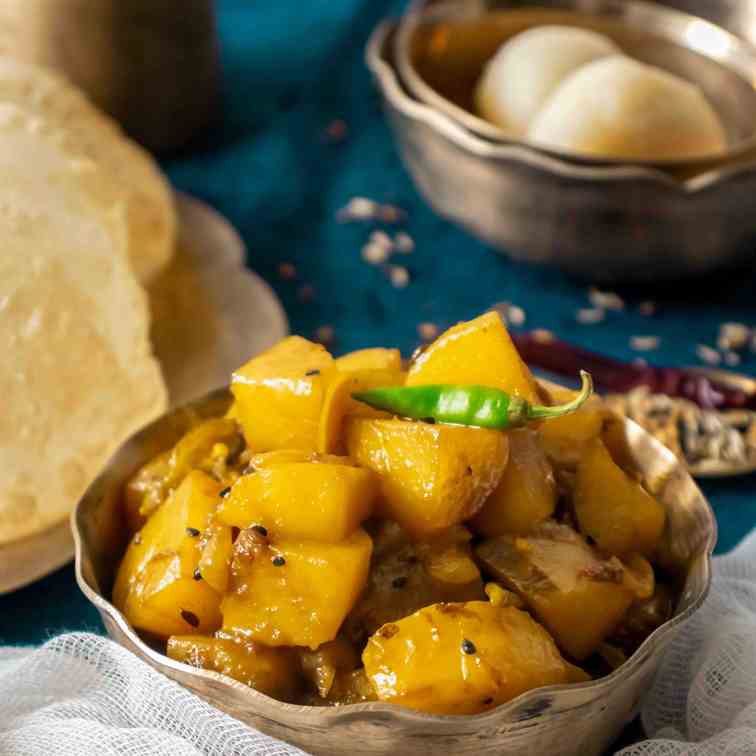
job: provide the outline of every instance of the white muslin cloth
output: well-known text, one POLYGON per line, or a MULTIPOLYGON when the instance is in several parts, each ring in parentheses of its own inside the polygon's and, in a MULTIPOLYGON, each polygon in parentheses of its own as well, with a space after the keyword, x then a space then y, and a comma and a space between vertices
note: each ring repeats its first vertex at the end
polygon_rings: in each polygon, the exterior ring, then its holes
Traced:
MULTIPOLYGON (((38 649, 0 649, 0 756, 228 756, 301 756, 302 751, 264 736, 216 710, 155 671, 109 640, 91 634, 69 634, 53 639, 38 649)), ((623 749, 618 756, 742 756, 756 754, 756 535, 751 536, 729 555, 715 559, 713 590, 702 609, 687 623, 666 654, 659 674, 642 707, 643 726, 651 739, 623 749)))

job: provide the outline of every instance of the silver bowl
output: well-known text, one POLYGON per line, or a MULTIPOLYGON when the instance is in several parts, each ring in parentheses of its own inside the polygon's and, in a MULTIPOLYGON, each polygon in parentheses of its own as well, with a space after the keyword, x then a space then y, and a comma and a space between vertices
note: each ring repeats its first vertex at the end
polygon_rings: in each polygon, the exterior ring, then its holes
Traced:
MULTIPOLYGON (((71 517, 76 547, 76 574, 79 587, 98 610, 108 632, 116 641, 156 669, 244 723, 314 754, 353 756, 357 744, 362 755, 414 754, 430 756, 443 753, 508 756, 524 756, 534 753, 558 753, 562 756, 599 756, 635 715, 642 693, 648 689, 666 646, 703 601, 710 586, 710 557, 716 538, 716 524, 709 505, 687 472, 670 451, 632 422, 623 422, 624 435, 644 481, 666 508, 669 522, 665 544, 668 566, 679 575, 681 590, 674 617, 650 635, 630 659, 609 676, 587 683, 544 687, 526 693, 492 711, 474 716, 436 716, 385 703, 370 703, 330 708, 285 704, 219 674, 194 668, 171 660, 140 637, 110 601, 112 582, 127 541, 121 506, 122 485, 141 465, 177 440, 184 428, 184 410, 173 410, 128 440, 85 494, 71 517)), ((230 400, 229 392, 222 388, 188 405, 205 417, 223 412, 230 400)))
POLYGON ((410 92, 421 101, 442 111, 477 135, 502 143, 524 145, 534 150, 584 164, 604 165, 629 163, 626 159, 580 155, 528 144, 478 116, 473 109, 472 91, 485 63, 505 40, 535 25, 554 24, 591 28, 609 35, 630 57, 662 68, 698 85, 720 116, 728 138, 727 153, 684 159, 632 160, 632 164, 703 170, 726 160, 731 160, 756 149, 756 49, 711 21, 658 4, 634 0, 543 0, 533 3, 510 0, 423 0, 416 2, 401 23, 394 42, 397 68, 410 92))
POLYGON ((570 273, 604 283, 623 281, 653 281, 709 272, 720 267, 745 261, 756 247, 756 221, 751 198, 756 195, 756 150, 702 171, 695 169, 664 170, 647 166, 585 165, 562 159, 524 145, 497 143, 473 133, 447 114, 412 97, 401 84, 393 53, 397 23, 385 22, 374 31, 366 50, 366 60, 382 95, 387 116, 406 167, 419 190, 433 209, 516 260, 557 266, 570 273))

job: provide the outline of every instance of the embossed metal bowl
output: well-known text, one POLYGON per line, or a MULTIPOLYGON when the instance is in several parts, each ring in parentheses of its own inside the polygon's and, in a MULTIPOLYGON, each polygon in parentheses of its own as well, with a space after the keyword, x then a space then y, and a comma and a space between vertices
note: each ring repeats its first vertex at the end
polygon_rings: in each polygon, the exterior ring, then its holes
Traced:
MULTIPOLYGON (((219 674, 197 669, 171 660, 140 637, 110 601, 112 582, 127 541, 122 518, 121 495, 124 482, 146 461, 178 439, 184 426, 182 410, 172 410, 126 442, 82 499, 72 517, 76 548, 76 575, 80 588, 98 609, 110 636, 144 661, 225 712, 266 733, 296 745, 313 754, 352 756, 358 747, 361 754, 382 755, 408 754, 434 756, 441 753, 508 756, 555 753, 561 756, 599 756, 633 717, 643 692, 648 689, 665 648, 687 618, 702 604, 710 585, 710 556, 717 536, 714 517, 703 495, 673 454, 634 423, 622 423, 627 445, 644 481, 666 508, 669 523, 664 548, 670 568, 679 574, 680 594, 674 617, 650 635, 630 659, 609 676, 586 683, 545 687, 533 690, 489 712, 473 716, 441 716, 425 714, 391 704, 369 703, 330 708, 285 704, 219 674)), ((216 415, 227 408, 231 394, 224 388, 188 405, 204 416, 216 415)))
POLYGON ((395 40, 396 64, 402 80, 416 98, 446 114, 476 134, 501 143, 517 144, 585 164, 643 164, 701 170, 756 149, 756 49, 716 24, 695 15, 641 0, 480 0, 418 0, 402 21, 395 40), (729 146, 725 154, 704 155, 694 158, 645 161, 573 154, 534 145, 513 137, 476 114, 471 97, 483 66, 504 41, 529 28, 548 24, 567 25, 596 30, 610 36, 626 54, 642 62, 663 68, 697 85, 721 117, 729 146))
POLYGON ((401 155, 417 187, 433 209, 518 261, 552 265, 597 282, 652 281, 706 273, 720 267, 753 258, 756 245, 756 219, 750 199, 756 194, 756 150, 706 168, 684 166, 673 170, 634 165, 592 165, 566 160, 519 143, 496 142, 476 134, 437 107, 422 102, 407 92, 396 69, 394 37, 398 24, 385 21, 374 31, 366 50, 367 63, 383 96, 385 109, 401 155))

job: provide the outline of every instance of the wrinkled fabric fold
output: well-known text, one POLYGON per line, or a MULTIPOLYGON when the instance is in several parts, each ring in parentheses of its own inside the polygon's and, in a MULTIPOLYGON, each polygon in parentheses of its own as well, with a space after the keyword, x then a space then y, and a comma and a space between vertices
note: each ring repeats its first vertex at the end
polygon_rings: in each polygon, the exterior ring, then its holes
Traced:
POLYGON ((665 654, 654 684, 642 705, 642 722, 649 739, 623 749, 617 756, 734 756, 756 753, 756 534, 751 534, 731 554, 714 559, 714 577, 710 593, 703 607, 688 621, 665 654))
POLYGON ((153 670, 132 654, 106 638, 84 633, 59 636, 37 649, 0 649, 0 753, 4 756, 157 756, 259 756, 301 756, 302 751, 261 734, 211 707, 194 695, 153 670))
MULTIPOLYGON (((229 755, 300 756, 304 752, 261 734, 207 705, 193 694, 164 677, 107 638, 82 633, 59 636, 38 649, 0 648, 0 753, 4 756, 100 756, 225 756, 229 755)), ((653 686, 642 705, 642 720, 649 739, 621 750, 617 756, 715 756, 756 753, 756 535, 751 535, 732 554, 714 559, 714 579, 710 595, 701 610, 692 617, 668 649, 653 686)))

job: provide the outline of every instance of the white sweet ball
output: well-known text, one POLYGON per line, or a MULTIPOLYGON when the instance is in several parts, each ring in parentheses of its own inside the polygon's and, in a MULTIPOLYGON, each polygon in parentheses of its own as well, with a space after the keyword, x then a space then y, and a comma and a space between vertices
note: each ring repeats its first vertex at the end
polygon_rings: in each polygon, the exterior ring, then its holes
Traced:
POLYGON ((648 160, 671 159, 687 159, 722 153, 726 148, 726 135, 718 115, 697 87, 682 79, 658 68, 640 63, 627 57, 613 56, 587 64, 573 73, 560 84, 533 121, 527 135, 528 140, 538 145, 564 152, 601 157, 648 160))
POLYGON ((503 129, 513 136, 524 136, 532 119, 552 92, 565 77, 584 64, 605 56, 616 54, 620 51, 610 39, 596 32, 567 26, 540 26, 520 33, 502 45, 492 59, 487 64, 476 88, 475 101, 479 114, 485 119, 503 129))

